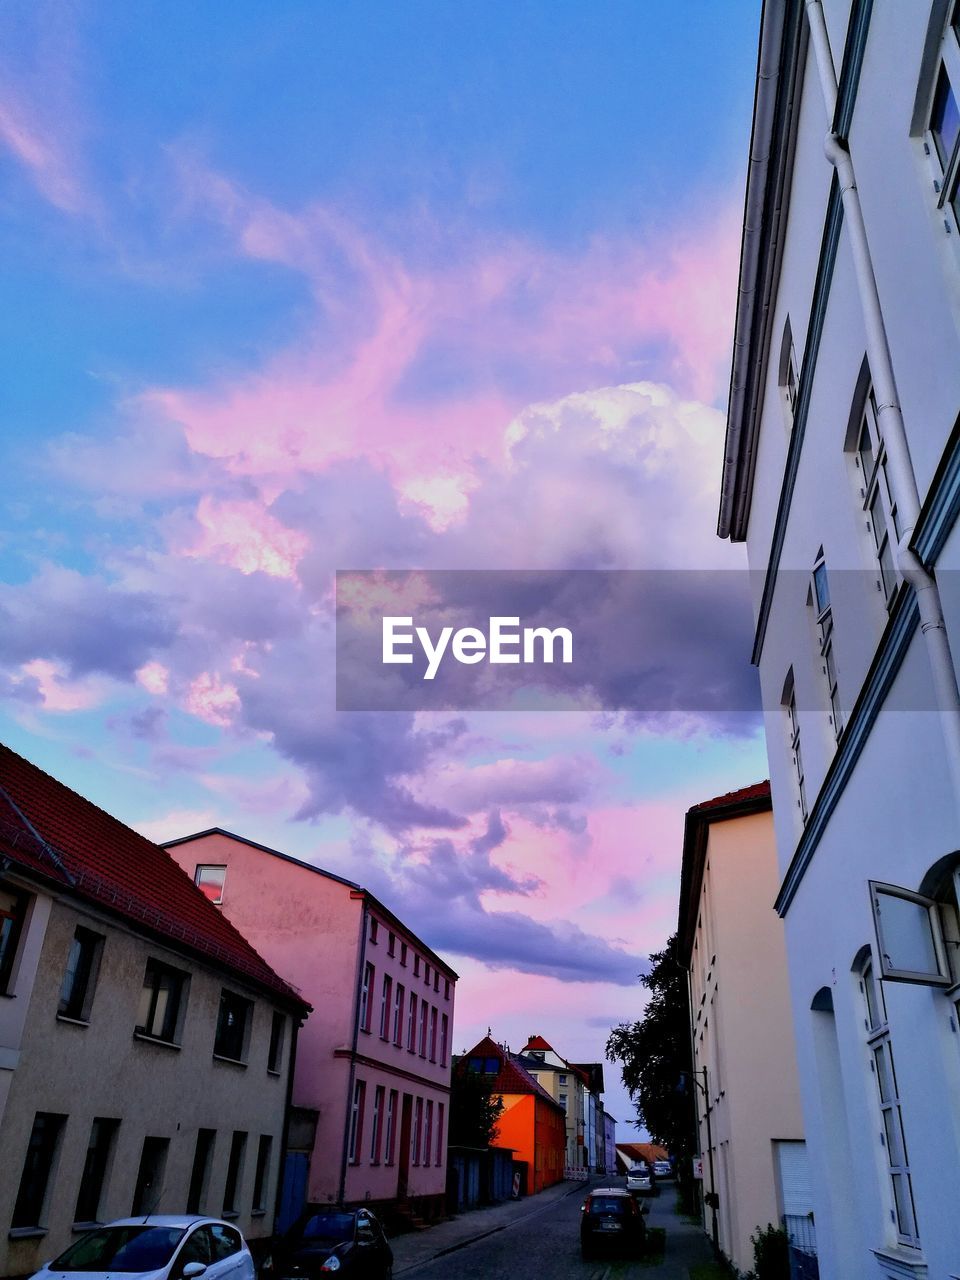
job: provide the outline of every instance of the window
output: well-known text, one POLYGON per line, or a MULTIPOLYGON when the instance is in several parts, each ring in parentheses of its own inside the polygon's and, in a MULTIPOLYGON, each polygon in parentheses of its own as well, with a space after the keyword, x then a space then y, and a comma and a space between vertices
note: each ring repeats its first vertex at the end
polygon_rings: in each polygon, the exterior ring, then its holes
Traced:
POLYGON ((440 1046, 440 1060, 441 1066, 446 1066, 448 1061, 448 1043, 449 1023, 447 1014, 442 1014, 441 1019, 440 1046))
POLYGON ((52 1113, 37 1112, 32 1128, 11 1223, 12 1228, 36 1227, 41 1224, 47 1199, 48 1186, 66 1116, 52 1113))
POLYGON ((222 989, 220 1000, 214 1048, 214 1055, 236 1062, 245 1062, 253 1010, 253 1002, 227 989, 222 989))
POLYGON ((415 1099, 414 1120, 412 1136, 411 1162, 415 1165, 419 1165, 421 1157, 421 1148, 423 1117, 423 1100, 420 1096, 415 1099))
POLYGON ((435 993, 439 993, 439 982, 440 976, 438 970, 434 969, 433 976, 433 988, 435 993))
POLYGON ((409 1052, 416 1052, 417 1004, 417 995, 411 991, 409 999, 408 1026, 407 1027, 407 1048, 409 1052))
POLYGON ((144 1139, 131 1212, 131 1217, 155 1213, 159 1206, 169 1145, 169 1138, 148 1136, 144 1139))
POLYGON ((371 1164, 379 1164, 381 1152, 382 1126, 385 1092, 385 1086, 377 1086, 375 1090, 372 1123, 370 1158, 371 1164))
POLYGON ((268 1072, 279 1074, 281 1070, 285 1034, 286 1018, 282 1012, 274 1011, 272 1016, 271 1033, 268 1055, 268 1072))
POLYGON ((224 1193, 223 1216, 237 1213, 238 1197, 238 1192, 241 1182, 248 1133, 241 1131, 234 1131, 232 1138, 224 1193))
POLYGON ((370 998, 375 976, 375 970, 373 965, 367 961, 365 965, 360 998, 359 1019, 359 1026, 362 1031, 369 1032, 370 1028, 372 1011, 370 998))
POLYGON ((0 882, 0 992, 7 993, 10 989, 14 963, 25 919, 29 896, 11 885, 0 882))
POLYGON ((935 76, 932 83, 932 94, 924 142, 933 170, 933 183, 938 208, 942 213, 947 231, 957 232, 960 215, 960 119, 958 104, 958 88, 960 84, 960 8, 955 7, 952 18, 941 43, 935 76))
POLYGON ((384 1138, 384 1157, 386 1164, 391 1165, 394 1160, 396 1124, 396 1117, 399 1097, 398 1090, 391 1090, 388 1095, 384 1138))
POLYGON ((429 986, 431 977, 431 967, 429 963, 425 963, 424 970, 424 977, 425 985, 429 986))
POLYGON ((808 815, 804 770, 801 750, 799 721, 797 710, 796 695, 792 670, 788 677, 783 703, 786 713, 788 739, 794 770, 797 792, 797 801, 802 821, 806 822, 808 815))
POLYGON ((389 1039, 392 986, 392 978, 385 974, 383 978, 380 1019, 380 1038, 384 1040, 389 1039))
POLYGON ((860 985, 866 1013, 867 1042, 872 1070, 876 1081, 882 1124, 880 1134, 889 1174, 893 1205, 890 1214, 901 1243, 919 1247, 911 1179, 895 1068, 890 1041, 890 1035, 882 989, 875 976, 872 959, 868 958, 860 969, 860 985))
POLYGON ((396 941, 396 936, 394 932, 390 931, 388 933, 388 949, 387 947, 388 956, 393 957, 395 956, 396 941))
POLYGON ((116 1119, 94 1118, 84 1164, 74 1216, 75 1223, 91 1223, 99 1220, 99 1208, 109 1160, 120 1121, 116 1119))
POLYGON ((152 959, 148 959, 140 999, 136 1032, 142 1035, 170 1043, 176 1043, 185 1006, 185 996, 188 983, 188 974, 152 959))
POLYGON ((567 1086, 567 1075, 563 1073, 558 1073, 558 1086, 567 1086))
POLYGON ((799 386, 799 377, 790 321, 788 317, 785 323, 781 346, 778 380, 783 408, 785 426, 788 432, 792 432, 796 411, 799 386))
POLYGON ((429 1006, 425 1000, 421 999, 420 1006, 419 1041, 419 1056, 423 1058, 427 1056, 429 1006))
POLYGON ((273 1139, 270 1135, 261 1135, 259 1140, 255 1175, 252 1211, 256 1213, 264 1213, 266 1209, 268 1178, 273 1139))
POLYGON ((243 1242, 239 1233, 231 1227, 221 1224, 212 1224, 209 1229, 212 1237, 213 1261, 218 1262, 240 1252, 243 1247, 243 1242))
POLYGON ((369 934, 371 944, 376 945, 378 944, 379 929, 379 923, 375 918, 371 917, 369 934))
POLYGON ((72 940, 63 980, 58 1008, 59 1016, 80 1021, 88 1021, 104 937, 85 928, 78 927, 72 940))
POLYGON ((932 899, 898 886, 870 881, 869 886, 876 933, 880 979, 938 986, 951 986, 953 981, 944 943, 944 921, 937 903, 932 899))
POLYGON ((393 1023, 393 1033, 392 1038, 395 1045, 402 1046, 402 1025, 405 996, 405 987, 401 984, 397 984, 394 1004, 393 1023))
POLYGON ((358 1163, 358 1156, 362 1135, 362 1125, 365 1094, 365 1081, 355 1081, 351 1107, 348 1152, 348 1161, 353 1164, 358 1163))
POLYGON ((438 1022, 438 1010, 431 1006, 430 1013, 429 1054, 429 1058, 431 1062, 436 1062, 438 1022))
POLYGON ((226 866, 201 864, 196 867, 195 874, 195 883, 204 895, 215 905, 222 905, 226 871, 226 866))
POLYGON ((198 1131, 187 1201, 187 1214, 202 1214, 207 1196, 216 1136, 216 1130, 201 1128, 198 1131))
POLYGON ((405 942, 401 942, 400 961, 401 965, 406 966, 407 963, 408 947, 405 942))
POLYGON ((183 1270, 190 1262, 199 1262, 205 1267, 210 1266, 214 1259, 214 1249, 212 1233, 210 1226, 200 1226, 189 1235, 177 1255, 174 1274, 182 1276, 183 1270))
POLYGON ((568 1094, 561 1092, 559 1095, 558 1100, 560 1105, 566 1114, 567 1109, 568 1099, 568 1094))
POLYGON ((443 1102, 438 1102, 437 1107, 436 1163, 439 1167, 443 1162, 444 1128, 444 1122, 445 1110, 443 1102))
POLYGON ((883 594, 889 608, 899 582, 894 556, 902 532, 897 504, 889 483, 887 454, 879 431, 877 406, 872 386, 867 392, 856 438, 854 453, 855 464, 861 473, 860 490, 867 529, 871 535, 873 548, 879 569, 878 588, 883 594))
POLYGON ((423 1146, 423 1151, 424 1157, 423 1162, 425 1166, 429 1166, 431 1162, 433 1130, 433 1111, 434 1105, 432 1100, 427 1100, 425 1111, 425 1124, 423 1146))
POLYGON ((838 682, 835 657, 832 610, 827 573, 822 546, 818 553, 813 571, 811 589, 809 598, 815 613, 822 672, 826 685, 830 710, 830 718, 835 738, 839 738, 843 725, 838 690, 838 682))
POLYGON ((415 977, 419 977, 420 973, 420 969, 421 963, 419 955, 414 955, 413 973, 415 977))
POLYGON ((445 978, 444 985, 444 999, 449 1001, 450 995, 450 980, 445 978))

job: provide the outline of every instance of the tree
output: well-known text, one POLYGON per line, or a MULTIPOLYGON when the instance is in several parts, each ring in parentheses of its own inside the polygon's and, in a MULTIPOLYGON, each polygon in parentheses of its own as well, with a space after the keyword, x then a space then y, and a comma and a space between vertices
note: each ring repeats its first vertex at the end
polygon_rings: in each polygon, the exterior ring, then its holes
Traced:
POLYGON ((620 1062, 623 1081, 636 1107, 638 1123, 676 1159, 682 1192, 687 1186, 691 1156, 696 1147, 687 974, 678 957, 678 939, 675 933, 662 951, 651 954, 651 972, 640 976, 640 982, 650 993, 643 1017, 634 1023, 622 1023, 612 1029, 606 1045, 607 1059, 620 1062))
POLYGON ((449 1140, 450 1145, 480 1148, 487 1148, 497 1137, 497 1122, 504 1108, 503 1098, 493 1093, 495 1075, 467 1071, 465 1059, 461 1059, 454 1064, 451 1086, 449 1140))

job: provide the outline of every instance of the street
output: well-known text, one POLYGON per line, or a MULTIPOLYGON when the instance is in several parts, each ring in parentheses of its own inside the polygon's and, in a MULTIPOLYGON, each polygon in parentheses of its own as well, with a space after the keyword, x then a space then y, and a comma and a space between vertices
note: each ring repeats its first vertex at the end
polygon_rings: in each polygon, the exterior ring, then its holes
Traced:
MULTIPOLYGON (((525 1203, 526 1212, 480 1239, 425 1262, 407 1261, 402 1244, 397 1250, 394 1275, 410 1280, 512 1280, 520 1271, 536 1275, 537 1280, 604 1280, 615 1277, 626 1280, 643 1277, 653 1280, 687 1280, 689 1265, 709 1261, 710 1248, 700 1229, 682 1221, 674 1212, 675 1193, 672 1184, 666 1184, 661 1195, 649 1200, 648 1228, 665 1228, 667 1240, 663 1262, 657 1265, 617 1255, 585 1261, 581 1259, 579 1239, 580 1207, 589 1184, 580 1184, 551 1195, 540 1205, 535 1197, 525 1203)), ((592 1185, 623 1185, 623 1178, 601 1179, 592 1179, 592 1185)))

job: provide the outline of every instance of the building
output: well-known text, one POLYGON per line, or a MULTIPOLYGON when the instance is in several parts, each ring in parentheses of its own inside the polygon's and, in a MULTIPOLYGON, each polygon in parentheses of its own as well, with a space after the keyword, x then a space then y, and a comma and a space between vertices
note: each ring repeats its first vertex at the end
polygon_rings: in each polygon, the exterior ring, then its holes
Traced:
POLYGON ((290 1221, 303 1202, 372 1203, 389 1210, 400 1204, 427 1218, 443 1212, 446 1188, 447 1134, 456 972, 362 886, 230 833, 215 828, 166 844, 177 861, 273 966, 305 993, 316 1011, 300 1036, 292 1094, 298 1139, 289 1156, 282 1221, 290 1221))
POLYGON ((808 1255, 815 1251, 809 1223, 811 1203, 802 1123, 783 924, 772 908, 779 882, 769 783, 765 782, 696 805, 686 813, 678 925, 678 957, 688 971, 694 1075, 705 1207, 705 1226, 726 1258, 742 1273, 753 1269, 752 1234, 785 1218, 808 1255))
POLYGON ((931 1277, 960 1274, 960 1069, 957 866, 960 843, 960 574, 960 262, 958 108, 960 97, 960 21, 955 0, 873 4, 865 0, 784 1, 763 6, 719 524, 719 535, 746 544, 754 591, 756 661, 763 695, 780 879, 775 905, 784 922, 818 1245, 823 1276, 931 1277))
POLYGON ((514 1165, 521 1171, 520 1194, 535 1194, 563 1180, 566 1144, 566 1118, 562 1107, 526 1069, 521 1056, 512 1054, 487 1035, 464 1058, 465 1070, 494 1076, 493 1093, 502 1097, 504 1107, 497 1124, 497 1134, 491 1145, 513 1151, 514 1165))
POLYGON ((573 1064, 562 1058, 544 1038, 537 1034, 530 1036, 519 1058, 523 1066, 563 1109, 566 1117, 566 1166, 568 1170, 600 1170, 605 1162, 598 1149, 598 1107, 602 1106, 603 1077, 601 1064, 573 1064))
POLYGON ((616 1153, 617 1149, 616 1138, 616 1119, 604 1109, 601 1114, 601 1120, 604 1136, 603 1163, 602 1172, 613 1177, 617 1173, 616 1153))
POLYGON ((642 1163, 652 1167, 656 1160, 669 1160, 669 1154, 666 1149, 658 1144, 649 1143, 617 1143, 615 1150, 616 1172, 625 1174, 636 1165, 642 1163))
POLYGON ((165 852, 5 747, 0 749, 0 1275, 28 1275, 75 1240, 78 1226, 143 1212, 203 1212, 230 1218, 254 1241, 272 1234, 290 1068, 299 1027, 310 1007, 266 963, 165 852))

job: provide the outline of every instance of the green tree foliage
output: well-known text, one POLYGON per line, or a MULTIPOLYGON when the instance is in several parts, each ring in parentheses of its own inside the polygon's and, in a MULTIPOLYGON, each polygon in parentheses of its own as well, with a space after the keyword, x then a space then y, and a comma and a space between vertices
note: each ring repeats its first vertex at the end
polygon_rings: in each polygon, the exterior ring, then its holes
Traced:
POLYGON ((504 1105, 502 1097, 493 1094, 495 1076, 466 1070, 466 1062, 462 1060, 455 1063, 451 1085, 449 1140, 450 1145, 485 1148, 497 1137, 497 1122, 503 1110, 504 1105))
POLYGON ((648 1131, 652 1140, 664 1146, 676 1158, 682 1191, 690 1165, 690 1157, 696 1149, 687 975, 678 958, 677 937, 674 933, 663 951, 651 954, 651 972, 640 976, 640 982, 650 993, 643 1017, 634 1023, 621 1023, 611 1031, 606 1046, 607 1060, 620 1063, 623 1081, 636 1107, 638 1123, 648 1131))

